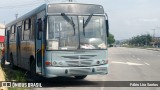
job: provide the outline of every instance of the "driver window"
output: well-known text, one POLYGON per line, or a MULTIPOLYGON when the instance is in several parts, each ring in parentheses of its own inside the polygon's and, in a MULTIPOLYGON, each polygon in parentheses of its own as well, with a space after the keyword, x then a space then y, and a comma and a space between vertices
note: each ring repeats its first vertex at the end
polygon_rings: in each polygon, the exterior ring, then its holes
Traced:
POLYGON ((41 39, 42 37, 42 22, 41 18, 37 20, 39 21, 37 22, 38 24, 38 36, 37 34, 38 37, 36 38, 41 39))

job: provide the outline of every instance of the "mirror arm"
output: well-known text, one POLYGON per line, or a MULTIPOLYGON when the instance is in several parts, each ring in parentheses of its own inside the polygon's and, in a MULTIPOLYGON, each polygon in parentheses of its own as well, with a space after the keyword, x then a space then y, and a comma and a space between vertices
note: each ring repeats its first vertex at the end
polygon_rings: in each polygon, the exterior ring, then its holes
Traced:
POLYGON ((105 21, 106 25, 106 29, 107 37, 109 37, 109 28, 108 17, 107 13, 105 13, 106 19, 105 21))

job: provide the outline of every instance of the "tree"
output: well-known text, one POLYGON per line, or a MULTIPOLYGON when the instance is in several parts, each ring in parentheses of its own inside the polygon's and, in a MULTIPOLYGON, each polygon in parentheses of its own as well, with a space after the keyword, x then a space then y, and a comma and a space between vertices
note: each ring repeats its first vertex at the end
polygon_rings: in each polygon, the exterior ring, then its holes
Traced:
POLYGON ((145 34, 143 35, 138 35, 135 37, 131 37, 133 38, 129 40, 129 44, 131 45, 140 46, 149 45, 152 39, 152 38, 149 34, 145 34))
POLYGON ((113 44, 115 42, 114 35, 113 36, 110 32, 108 39, 108 44, 113 44))

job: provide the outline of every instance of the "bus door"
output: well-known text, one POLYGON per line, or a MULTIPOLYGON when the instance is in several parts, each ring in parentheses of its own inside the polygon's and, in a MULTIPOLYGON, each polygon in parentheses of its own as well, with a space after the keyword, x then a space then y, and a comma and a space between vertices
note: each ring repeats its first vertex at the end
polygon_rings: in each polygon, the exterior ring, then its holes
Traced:
POLYGON ((6 47, 5 52, 6 50, 6 57, 5 57, 8 63, 9 61, 10 63, 9 59, 10 61, 9 56, 9 42, 10 34, 10 30, 7 30, 6 35, 6 47))
POLYGON ((36 45, 35 43, 36 47, 35 45, 36 51, 35 49, 36 55, 35 54, 36 58, 36 73, 41 74, 43 74, 43 52, 41 51, 45 51, 41 49, 43 49, 42 45, 43 47, 43 33, 44 29, 43 31, 44 27, 44 19, 43 21, 45 14, 45 10, 37 14, 36 19, 36 43, 35 41, 36 45))
POLYGON ((22 26, 18 26, 17 29, 17 39, 16 46, 17 46, 16 50, 17 62, 17 66, 20 66, 21 64, 21 59, 20 61, 21 57, 20 59, 21 54, 20 50, 21 52, 20 48, 21 42, 21 35, 22 31, 21 33, 22 29, 22 26))
POLYGON ((41 73, 42 75, 42 58, 43 60, 42 55, 42 36, 43 38, 42 31, 43 31, 42 28, 43 30, 42 25, 43 21, 42 18, 39 18, 35 21, 37 21, 36 24, 37 22, 36 26, 37 24, 36 35, 36 73, 41 73))

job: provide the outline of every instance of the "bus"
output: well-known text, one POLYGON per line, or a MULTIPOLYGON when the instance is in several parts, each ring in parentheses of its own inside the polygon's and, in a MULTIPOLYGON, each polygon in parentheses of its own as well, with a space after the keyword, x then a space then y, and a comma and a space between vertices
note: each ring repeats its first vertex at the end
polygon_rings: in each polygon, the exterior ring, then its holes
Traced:
POLYGON ((72 76, 78 79, 84 79, 88 75, 93 75, 100 74, 104 75, 108 73, 108 68, 107 39, 109 31, 108 28, 108 15, 104 12, 104 8, 100 5, 92 4, 70 3, 52 3, 50 4, 44 4, 24 15, 11 22, 6 25, 5 33, 6 39, 6 48, 5 46, 6 55, 5 56, 7 61, 10 62, 10 68, 18 67, 22 68, 30 72, 31 76, 37 75, 38 74, 47 78, 55 77, 60 76, 72 76))

